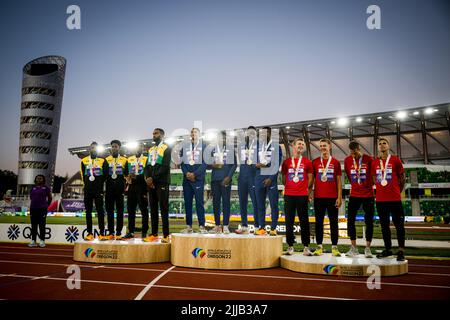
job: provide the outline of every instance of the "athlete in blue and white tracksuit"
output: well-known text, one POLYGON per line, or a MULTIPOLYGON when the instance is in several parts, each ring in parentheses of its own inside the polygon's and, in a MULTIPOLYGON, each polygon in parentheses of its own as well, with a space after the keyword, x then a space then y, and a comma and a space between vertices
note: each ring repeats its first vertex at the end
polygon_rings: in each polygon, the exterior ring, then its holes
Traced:
POLYGON ((241 229, 235 231, 239 234, 248 234, 248 198, 249 194, 252 203, 255 229, 257 229, 258 223, 256 218, 257 214, 257 205, 255 189, 255 183, 257 155, 257 144, 256 127, 251 126, 247 129, 246 134, 245 141, 238 146, 238 156, 240 161, 238 181, 238 193, 239 197, 241 221, 242 225, 241 229))
POLYGON ((205 174, 207 166, 203 158, 203 151, 206 147, 199 138, 200 132, 196 127, 191 130, 191 139, 190 143, 184 145, 180 155, 182 160, 181 167, 183 174, 183 192, 186 214, 186 220, 187 228, 182 231, 184 233, 192 233, 192 219, 193 199, 195 196, 196 207, 196 211, 201 233, 206 233, 205 226, 204 192, 205 174))
POLYGON ((226 145, 226 136, 225 132, 222 132, 222 138, 218 139, 212 153, 213 165, 212 163, 211 185, 211 189, 213 200, 213 205, 215 224, 213 232, 220 233, 220 219, 221 209, 223 209, 223 233, 229 233, 228 225, 229 225, 231 206, 231 193, 232 177, 237 167, 234 154, 234 151, 232 147, 226 145))
POLYGON ((267 140, 263 142, 260 141, 261 137, 258 141, 258 154, 256 167, 255 186, 257 205, 257 217, 254 218, 257 220, 258 231, 257 229, 254 234, 261 235, 266 234, 265 229, 265 204, 266 196, 268 197, 271 209, 271 235, 276 235, 276 228, 278 224, 279 209, 278 204, 279 197, 277 183, 279 168, 282 162, 282 151, 278 141, 273 142, 271 138, 271 130, 267 127, 262 128, 267 130, 267 140))

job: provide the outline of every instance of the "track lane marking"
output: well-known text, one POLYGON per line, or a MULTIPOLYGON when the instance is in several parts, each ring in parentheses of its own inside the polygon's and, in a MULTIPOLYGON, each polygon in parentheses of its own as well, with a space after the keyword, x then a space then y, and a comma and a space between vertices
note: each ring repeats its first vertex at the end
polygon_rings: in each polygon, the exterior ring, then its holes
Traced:
POLYGON ((134 300, 142 300, 142 299, 145 295, 156 283, 158 281, 168 273, 176 267, 174 266, 172 266, 160 274, 156 277, 149 283, 146 286, 136 297, 134 300))
MULTIPOLYGON (((312 278, 280 276, 262 275, 241 274, 233 273, 212 272, 196 271, 188 271, 176 270, 171 272, 173 273, 192 274, 209 275, 229 276, 263 278, 279 279, 290 280, 297 280, 331 282, 338 282, 362 284, 366 285, 366 281, 335 279, 312 278)), ((387 282, 383 282, 383 285, 398 286, 424 287, 444 289, 450 289, 450 286, 441 286, 422 284, 401 283, 387 282)), ((168 269, 153 269, 131 268, 127 268, 125 269, 144 271, 159 272, 163 272, 168 269)), ((29 264, 36 264, 54 265, 69 266, 70 264, 42 263, 29 262, 29 264)), ((116 269, 121 270, 126 268, 118 267, 104 266, 101 268, 108 269, 116 269)), ((94 269, 99 266, 82 265, 82 266, 94 269)), ((10 262, 12 261, 6 260, 0 260, 0 262, 10 262)), ((19 263, 28 264, 27 262, 20 261, 19 263)), ((12 263, 17 263, 13 261, 12 263)))

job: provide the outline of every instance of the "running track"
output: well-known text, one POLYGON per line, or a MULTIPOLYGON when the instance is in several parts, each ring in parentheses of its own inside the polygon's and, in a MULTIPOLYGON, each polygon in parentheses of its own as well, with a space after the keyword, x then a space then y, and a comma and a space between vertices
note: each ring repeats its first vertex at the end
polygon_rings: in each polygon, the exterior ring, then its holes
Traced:
POLYGON ((422 260, 409 260, 409 275, 382 278, 380 290, 368 290, 365 277, 336 277, 302 274, 279 268, 258 270, 235 271, 194 269, 175 267, 168 263, 129 265, 106 265, 77 263, 81 270, 81 289, 69 290, 65 284, 69 275, 66 271, 68 266, 76 263, 72 259, 72 247, 49 245, 45 248, 29 248, 22 244, 10 244, 2 243, 0 247, 0 299, 15 300, 44 299, 42 300, 65 299, 90 300, 94 299, 147 300, 233 300, 316 299, 336 300, 349 299, 389 300, 402 299, 413 300, 450 299, 450 261, 422 260))

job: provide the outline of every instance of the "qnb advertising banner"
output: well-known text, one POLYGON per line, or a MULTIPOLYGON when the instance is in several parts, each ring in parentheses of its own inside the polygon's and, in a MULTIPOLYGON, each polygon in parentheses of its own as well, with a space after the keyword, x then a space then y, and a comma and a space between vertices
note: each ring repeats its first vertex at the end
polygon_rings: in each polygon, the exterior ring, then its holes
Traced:
MULTIPOLYGON (((63 244, 73 244, 75 241, 83 239, 87 234, 87 230, 85 225, 46 225, 45 238, 46 243, 63 244)), ((8 224, 0 224, 0 241, 5 242, 27 242, 31 241, 31 226, 28 224, 8 224)), ((95 236, 99 236, 99 231, 97 226, 94 226, 94 232, 95 236)), ((125 234, 126 228, 124 227, 121 234, 125 234)), ((39 230, 38 232, 38 238, 39 236, 39 230)))

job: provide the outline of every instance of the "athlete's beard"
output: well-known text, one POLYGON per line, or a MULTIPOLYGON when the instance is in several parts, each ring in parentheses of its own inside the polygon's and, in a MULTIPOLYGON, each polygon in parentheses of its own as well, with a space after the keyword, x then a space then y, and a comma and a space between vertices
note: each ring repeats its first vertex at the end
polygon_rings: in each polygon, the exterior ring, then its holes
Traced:
POLYGON ((90 152, 91 159, 92 158, 96 158, 97 156, 97 152, 93 151, 94 152, 90 152))
POLYGON ((159 137, 154 139, 155 144, 159 144, 161 140, 161 138, 159 137))
POLYGON ((116 158, 117 156, 118 158, 118 152, 114 152, 113 151, 112 156, 116 158))

